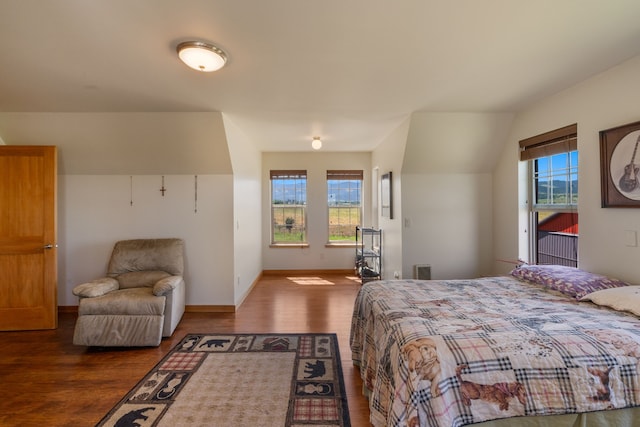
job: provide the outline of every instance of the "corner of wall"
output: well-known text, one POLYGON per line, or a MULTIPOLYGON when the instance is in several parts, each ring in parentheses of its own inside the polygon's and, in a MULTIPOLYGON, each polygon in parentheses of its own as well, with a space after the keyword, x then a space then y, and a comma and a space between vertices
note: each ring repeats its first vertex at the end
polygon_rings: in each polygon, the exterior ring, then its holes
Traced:
MULTIPOLYGON (((393 172, 392 187, 393 219, 382 217, 378 210, 378 227, 383 230, 383 267, 382 271, 383 279, 390 279, 394 277, 394 272, 399 272, 403 270, 402 201, 402 176, 405 151, 411 121, 411 117, 408 117, 374 149, 371 156, 372 164, 372 169, 377 169, 379 177, 388 172, 393 172)), ((379 184, 371 190, 379 194, 379 184)))
POLYGON ((262 233, 261 203, 262 199, 261 195, 262 159, 261 153, 249 139, 246 135, 226 114, 222 114, 223 121, 233 174, 233 220, 232 224, 233 234, 233 278, 234 300, 239 305, 251 289, 263 269, 262 258, 262 245, 256 243, 256 239, 261 243, 262 233))

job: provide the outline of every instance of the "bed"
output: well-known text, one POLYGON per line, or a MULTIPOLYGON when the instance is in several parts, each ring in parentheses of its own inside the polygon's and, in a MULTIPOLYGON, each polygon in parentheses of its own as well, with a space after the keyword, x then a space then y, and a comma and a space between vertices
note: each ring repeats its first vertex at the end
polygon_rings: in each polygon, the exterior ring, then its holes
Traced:
POLYGON ((350 341, 354 364, 358 365, 369 404, 372 424, 376 427, 424 426, 455 427, 472 424, 499 426, 525 426, 589 425, 640 426, 640 287, 567 267, 522 266, 507 276, 462 280, 395 280, 370 282, 363 285, 354 304, 350 341))

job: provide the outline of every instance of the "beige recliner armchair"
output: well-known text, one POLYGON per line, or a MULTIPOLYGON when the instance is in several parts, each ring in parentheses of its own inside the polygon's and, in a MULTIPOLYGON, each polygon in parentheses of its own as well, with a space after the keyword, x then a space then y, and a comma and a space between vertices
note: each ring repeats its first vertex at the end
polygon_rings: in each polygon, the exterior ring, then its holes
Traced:
POLYGON ((162 338, 171 336, 182 317, 185 307, 184 259, 184 243, 182 239, 141 239, 120 241, 115 244, 108 267, 107 276, 75 287, 72 292, 79 297, 78 317, 74 333, 73 343, 77 345, 94 346, 158 346, 162 338))

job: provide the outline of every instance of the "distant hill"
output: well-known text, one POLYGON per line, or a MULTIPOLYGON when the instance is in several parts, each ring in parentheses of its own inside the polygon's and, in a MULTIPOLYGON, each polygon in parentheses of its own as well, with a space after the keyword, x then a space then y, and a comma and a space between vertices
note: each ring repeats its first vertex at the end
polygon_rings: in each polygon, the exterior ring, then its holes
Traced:
MULTIPOLYGON (((550 190, 551 190, 554 198, 553 203, 566 203, 565 197, 569 192, 569 188, 567 188, 567 181, 561 180, 554 180, 551 182, 539 182, 537 191, 538 195, 538 203, 545 203, 549 198, 550 190)), ((573 195, 574 201, 577 201, 578 191, 578 181, 574 180, 569 183, 570 187, 570 191, 573 195)))
MULTIPOLYGON (((281 185, 274 189, 273 194, 273 200, 278 202, 295 203, 306 203, 306 180, 285 180, 281 185)), ((349 186, 347 181, 333 180, 328 189, 328 203, 334 204, 341 204, 357 200, 361 200, 361 186, 353 185, 349 186)))

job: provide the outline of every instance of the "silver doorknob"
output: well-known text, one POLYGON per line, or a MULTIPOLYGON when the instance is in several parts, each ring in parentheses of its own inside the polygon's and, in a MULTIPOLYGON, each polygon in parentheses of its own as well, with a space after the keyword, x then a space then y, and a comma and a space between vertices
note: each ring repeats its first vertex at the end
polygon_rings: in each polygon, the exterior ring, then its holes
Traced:
MULTIPOLYGON (((47 244, 43 246, 43 249, 50 249, 54 248, 54 246, 53 244, 47 244)), ((56 248, 58 246, 56 245, 55 245, 56 248)))

